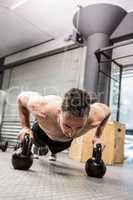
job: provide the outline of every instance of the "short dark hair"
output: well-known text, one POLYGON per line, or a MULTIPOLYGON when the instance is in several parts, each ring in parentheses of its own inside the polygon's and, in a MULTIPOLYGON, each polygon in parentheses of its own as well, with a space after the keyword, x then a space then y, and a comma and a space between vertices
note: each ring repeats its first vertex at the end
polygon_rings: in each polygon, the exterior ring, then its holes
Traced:
POLYGON ((70 111, 69 112, 76 117, 83 117, 86 113, 88 116, 90 109, 90 95, 85 91, 77 88, 73 88, 69 90, 69 91, 64 94, 64 98, 62 104, 62 111, 66 112, 70 111))

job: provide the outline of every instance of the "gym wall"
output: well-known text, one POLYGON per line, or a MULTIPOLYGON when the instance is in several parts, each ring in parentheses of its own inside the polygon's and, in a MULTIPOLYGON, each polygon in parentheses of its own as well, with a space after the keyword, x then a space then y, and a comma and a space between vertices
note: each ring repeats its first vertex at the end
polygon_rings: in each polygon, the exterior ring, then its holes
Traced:
MULTIPOLYGON (((86 48, 78 48, 71 50, 67 51, 40 59, 20 65, 10 69, 5 70, 3 80, 2 89, 7 92, 6 103, 2 124, 1 133, 3 141, 6 139, 10 141, 10 146, 15 142, 18 131, 20 127, 19 124, 19 120, 17 108, 16 103, 16 99, 18 94, 23 91, 36 91, 43 95, 55 94, 56 95, 62 95, 69 89, 73 87, 78 87, 82 88, 83 83, 84 71, 84 67, 86 48)), ((33 117, 30 119, 33 120, 33 117)))

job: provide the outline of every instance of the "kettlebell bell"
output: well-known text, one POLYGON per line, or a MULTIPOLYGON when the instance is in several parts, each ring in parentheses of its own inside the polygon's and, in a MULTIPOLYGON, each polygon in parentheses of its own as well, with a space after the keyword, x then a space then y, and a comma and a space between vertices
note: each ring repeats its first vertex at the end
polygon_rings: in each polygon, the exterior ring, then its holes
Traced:
POLYGON ((33 155, 31 151, 32 145, 32 141, 29 136, 29 134, 25 134, 24 141, 18 145, 18 149, 16 149, 12 155, 12 164, 14 168, 14 169, 23 170, 27 170, 32 166, 33 162, 33 155))
POLYGON ((93 148, 93 151, 92 158, 89 158, 86 162, 85 166, 85 170, 88 176, 92 177, 101 178, 103 177, 106 171, 106 166, 103 160, 101 159, 102 155, 102 145, 100 144, 96 144, 96 146, 97 147, 93 148))

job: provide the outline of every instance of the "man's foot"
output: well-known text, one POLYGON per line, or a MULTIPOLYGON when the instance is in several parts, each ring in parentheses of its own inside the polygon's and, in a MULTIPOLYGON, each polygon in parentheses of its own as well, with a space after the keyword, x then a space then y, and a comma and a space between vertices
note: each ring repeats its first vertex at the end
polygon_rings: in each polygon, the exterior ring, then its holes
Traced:
POLYGON ((57 157, 56 154, 51 154, 49 157, 49 161, 56 161, 57 157))
POLYGON ((39 159, 39 155, 37 154, 33 154, 33 159, 39 159))

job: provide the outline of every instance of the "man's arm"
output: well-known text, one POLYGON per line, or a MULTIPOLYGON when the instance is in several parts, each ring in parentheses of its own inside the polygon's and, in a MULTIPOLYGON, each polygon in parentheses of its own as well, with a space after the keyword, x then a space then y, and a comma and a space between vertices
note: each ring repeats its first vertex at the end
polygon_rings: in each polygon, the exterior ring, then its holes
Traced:
POLYGON ((32 132, 30 128, 30 112, 32 112, 32 103, 30 102, 34 102, 33 103, 37 101, 37 99, 40 99, 40 95, 38 93, 34 92, 22 92, 17 98, 18 109, 20 118, 21 128, 21 129, 18 136, 21 139, 19 140, 23 140, 24 138, 25 133, 29 133, 31 136, 32 138, 32 132))
POLYGON ((18 108, 20 119, 21 127, 23 128, 25 127, 30 128, 30 111, 29 102, 33 101, 36 97, 36 99, 40 97, 40 95, 38 93, 34 92, 23 92, 18 96, 17 100, 18 108))
POLYGON ((105 145, 101 143, 101 139, 100 138, 102 134, 103 130, 104 129, 111 114, 111 112, 110 108, 106 106, 106 109, 104 111, 105 116, 98 127, 95 134, 94 139, 93 137, 92 142, 95 148, 97 143, 98 145, 100 143, 102 146, 102 150, 104 150, 105 146, 105 145))
POLYGON ((30 128, 30 114, 28 109, 26 108, 28 107, 23 106, 21 99, 18 99, 17 104, 18 102, 18 109, 20 118, 21 128, 28 127, 26 128, 30 128))
POLYGON ((100 138, 102 134, 103 129, 104 129, 111 114, 111 112, 109 112, 102 121, 98 127, 95 134, 95 137, 100 138))

